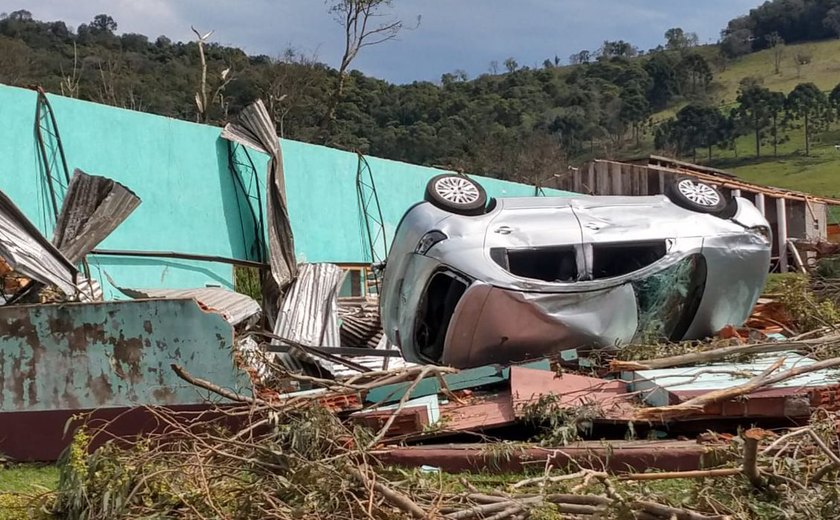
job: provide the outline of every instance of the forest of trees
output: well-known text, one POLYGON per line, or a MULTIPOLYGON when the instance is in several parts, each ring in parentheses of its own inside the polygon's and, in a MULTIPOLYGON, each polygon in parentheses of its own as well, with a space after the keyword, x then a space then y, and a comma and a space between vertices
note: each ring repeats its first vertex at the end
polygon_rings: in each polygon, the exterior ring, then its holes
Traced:
MULTIPOLYGON (((211 34, 197 34, 194 42, 174 42, 162 35, 153 40, 144 35, 118 32, 118 22, 105 13, 74 29, 59 21, 44 23, 23 10, 0 15, 0 83, 23 86, 42 85, 47 91, 121 107, 221 125, 254 99, 263 98, 284 137, 334 146, 388 158, 537 183, 567 170, 567 164, 588 157, 633 154, 654 136, 656 148, 692 158, 697 151, 729 146, 740 135, 755 135, 757 155, 763 146, 774 146, 799 127, 810 138, 838 113, 840 89, 828 95, 805 83, 787 96, 769 91, 755 79, 742 83, 736 108, 721 112, 713 68, 726 66, 717 48, 699 47, 697 36, 674 27, 665 33, 662 45, 645 53, 625 41, 605 41, 599 49, 575 52, 566 67, 556 55, 537 67, 521 66, 513 57, 489 64, 488 72, 472 79, 461 71, 443 74, 440 81, 396 85, 352 71, 351 60, 366 43, 363 35, 349 33, 349 45, 338 71, 289 48, 275 57, 246 55, 242 50, 213 43, 211 34), (684 106, 673 119, 654 126, 650 115, 672 106, 684 106)), ((819 17, 822 31, 831 28, 840 0, 774 0, 731 22, 722 35, 721 54, 727 53, 733 38, 747 37, 753 51, 765 45, 762 35, 775 34, 795 42, 803 27, 811 28, 819 17), (813 6, 806 9, 787 9, 788 4, 813 6)), ((334 8, 360 8, 346 15, 369 15, 359 7, 388 1, 342 0, 334 8)), ((393 37, 403 24, 396 21, 378 27, 381 42, 393 37)))

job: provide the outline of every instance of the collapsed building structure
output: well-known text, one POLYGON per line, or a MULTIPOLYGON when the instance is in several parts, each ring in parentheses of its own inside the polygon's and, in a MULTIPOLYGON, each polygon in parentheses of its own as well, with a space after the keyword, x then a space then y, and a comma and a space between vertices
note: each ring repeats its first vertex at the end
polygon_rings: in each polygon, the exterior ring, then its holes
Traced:
MULTIPOLYGON (((269 117, 259 103, 245 110, 236 123, 221 129, 19 89, 0 86, 0 104, 8 123, 0 131, 9 154, 0 167, 0 251, 4 259, 0 275, 16 282, 2 284, 6 299, 0 305, 0 451, 16 459, 54 459, 69 440, 64 425, 68 417, 84 410, 104 419, 119 417, 115 433, 141 431, 149 423, 139 406, 158 405, 189 412, 250 392, 255 382, 270 382, 272 375, 258 355, 267 350, 285 370, 332 378, 406 366, 382 334, 374 299, 378 281, 371 266, 384 260, 399 220, 430 179, 442 171, 277 138, 269 117), (227 394, 204 394, 183 378, 184 373, 231 391, 227 394), (252 297, 237 293, 246 281, 256 281, 252 297), (106 176, 69 175, 70 167, 106 176), (64 294, 51 299, 44 289, 54 285, 64 294), (33 244, 29 251, 14 250, 21 243, 33 244)), ((449 381, 449 387, 417 391, 395 388, 376 402, 412 404, 407 434, 429 426, 441 417, 439 394, 459 389, 449 381)), ((464 417, 465 428, 510 425, 518 418, 509 401, 519 399, 512 385, 503 397, 483 398, 464 417)), ((552 365, 544 361, 539 367, 546 375, 489 366, 464 376, 462 390, 519 383, 531 377, 549 376, 552 365)), ((480 181, 491 197, 563 195, 569 192, 485 178, 480 181)), ((355 399, 344 411, 358 412, 357 421, 380 424, 382 409, 371 411, 355 399)), ((575 176, 569 189, 598 192, 599 180, 586 186, 575 176)), ((577 381, 583 389, 604 384, 588 379, 577 381)), ((280 385, 276 391, 293 392, 300 387, 280 385)), ((590 173, 600 179, 597 162, 590 173)))

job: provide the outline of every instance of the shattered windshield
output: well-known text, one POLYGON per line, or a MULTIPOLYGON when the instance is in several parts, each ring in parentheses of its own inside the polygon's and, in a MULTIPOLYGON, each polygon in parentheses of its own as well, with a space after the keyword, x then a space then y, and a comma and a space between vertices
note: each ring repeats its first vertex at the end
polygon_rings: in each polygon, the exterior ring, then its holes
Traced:
POLYGON ((675 264, 644 279, 632 283, 637 301, 638 313, 638 328, 633 342, 656 340, 664 338, 672 339, 682 337, 689 327, 698 307, 705 283, 706 273, 705 259, 699 253, 686 258, 675 264))

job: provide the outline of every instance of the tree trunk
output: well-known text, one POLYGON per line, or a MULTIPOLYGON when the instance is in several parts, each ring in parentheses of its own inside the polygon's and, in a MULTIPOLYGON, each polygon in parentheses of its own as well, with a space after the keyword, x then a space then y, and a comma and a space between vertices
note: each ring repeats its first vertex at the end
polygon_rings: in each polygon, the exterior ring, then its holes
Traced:
POLYGON ((810 140, 809 121, 809 117, 807 111, 805 114, 805 155, 809 157, 810 149, 810 140))
POLYGON ((712 144, 710 141, 708 144, 708 165, 711 165, 712 161, 712 144))
POLYGON ((757 114, 754 119, 755 138, 756 154, 756 158, 760 157, 760 129, 757 114))
POLYGON ((773 119, 773 137, 774 157, 778 157, 777 150, 778 139, 777 134, 777 116, 778 115, 774 114, 773 119))

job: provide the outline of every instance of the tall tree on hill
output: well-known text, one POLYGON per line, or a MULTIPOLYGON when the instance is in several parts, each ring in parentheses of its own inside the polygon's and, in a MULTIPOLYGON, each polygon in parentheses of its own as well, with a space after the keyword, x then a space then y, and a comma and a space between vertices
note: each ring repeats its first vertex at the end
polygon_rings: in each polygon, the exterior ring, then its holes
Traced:
POLYGON ((753 24, 749 16, 742 16, 729 21, 728 25, 721 33, 721 40, 720 45, 722 54, 729 58, 735 58, 742 56, 751 52, 754 39, 753 24))
POLYGON ((384 16, 383 11, 392 6, 392 0, 333 0, 330 5, 329 10, 344 30, 344 49, 338 70, 338 78, 328 102, 327 109, 321 122, 321 140, 325 143, 329 142, 336 118, 336 110, 344 95, 345 88, 349 67, 363 48, 377 45, 395 39, 404 26, 402 19, 388 19, 378 23, 379 19, 384 16))
POLYGON ((826 16, 823 21, 823 24, 833 32, 835 36, 840 36, 840 4, 828 10, 826 16))
POLYGON ((677 73, 680 80, 682 93, 687 95, 696 97, 705 94, 709 85, 713 79, 713 75, 707 61, 699 54, 695 52, 687 55, 681 60, 677 66, 677 73))
POLYGON ((660 126, 656 142, 657 148, 664 148, 668 145, 672 146, 678 153, 683 154, 691 153, 693 162, 696 162, 696 148, 703 148, 707 150, 708 162, 712 161, 712 148, 724 139, 726 119, 717 108, 696 104, 690 104, 679 111, 675 118, 660 126))
POLYGON ((749 129, 754 133, 755 139, 755 153, 756 157, 760 157, 760 150, 762 133, 770 126, 771 120, 771 116, 768 106, 769 99, 771 95, 768 89, 756 83, 747 81, 743 81, 736 100, 739 105, 737 111, 738 119, 742 126, 749 129))
POLYGON ((600 51, 600 57, 606 59, 617 57, 629 58, 638 55, 638 49, 631 44, 623 40, 619 40, 617 41, 604 41, 600 51))
POLYGON ((783 128, 786 98, 782 92, 768 92, 766 106, 772 121, 771 132, 774 157, 778 156, 778 144, 781 143, 779 133, 783 128))
POLYGON ((644 68, 651 79, 652 83, 648 93, 648 99, 653 108, 660 110, 665 108, 672 99, 680 93, 680 85, 678 76, 676 70, 676 60, 669 53, 661 52, 657 52, 652 55, 648 61, 644 63, 644 68))
POLYGON ((777 32, 773 32, 765 37, 770 48, 772 52, 774 71, 776 75, 780 74, 780 69, 782 61, 784 57, 785 49, 785 44, 784 40, 777 32))
POLYGON ((833 111, 832 118, 834 120, 840 119, 840 83, 838 83, 832 90, 829 95, 828 99, 830 108, 833 111))
POLYGON ((681 28, 678 27, 669 29, 665 33, 665 38, 666 42, 665 47, 667 50, 683 52, 698 45, 699 38, 695 32, 687 33, 681 28))
POLYGON ((630 126, 634 140, 638 147, 641 143, 641 135, 642 125, 650 114, 650 105, 642 89, 638 84, 634 84, 621 91, 621 111, 619 116, 624 123, 630 126))
POLYGON ((813 83, 800 83, 786 98, 786 109, 792 117, 803 121, 805 144, 805 155, 809 156, 812 136, 814 132, 825 127, 831 117, 828 101, 824 93, 813 83))

